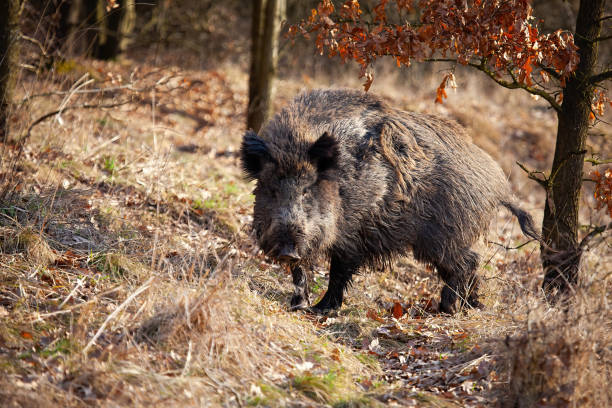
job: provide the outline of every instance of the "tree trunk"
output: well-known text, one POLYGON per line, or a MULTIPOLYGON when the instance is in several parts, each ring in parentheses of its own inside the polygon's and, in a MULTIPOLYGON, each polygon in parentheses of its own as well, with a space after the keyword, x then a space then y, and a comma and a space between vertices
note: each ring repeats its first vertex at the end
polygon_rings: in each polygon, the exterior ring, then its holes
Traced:
POLYGON ((254 0, 254 6, 251 30, 252 34, 251 61, 249 81, 249 102, 247 116, 247 127, 257 132, 270 116, 272 107, 271 102, 274 96, 274 79, 276 75, 278 56, 278 47, 281 24, 286 8, 286 0, 254 0))
POLYGON ((15 84, 15 73, 18 60, 18 45, 19 23, 20 0, 0 0, 0 7, 0 141, 6 142, 8 138, 8 118, 10 111, 13 91, 15 84))
POLYGON ((555 288, 564 293, 577 282, 581 255, 581 250, 578 240, 578 221, 579 199, 582 182, 586 139, 589 126, 589 120, 594 87, 588 78, 592 76, 598 53, 598 42, 592 41, 599 36, 602 24, 601 19, 605 0, 581 0, 576 23, 575 43, 579 48, 580 61, 576 70, 568 80, 564 89, 562 108, 558 115, 558 127, 555 151, 547 200, 545 210, 542 230, 544 241, 551 248, 541 247, 542 258, 545 275, 543 287, 548 294, 555 288))
POLYGON ((89 49, 95 36, 91 27, 88 26, 95 23, 95 4, 92 6, 88 0, 70 0, 63 3, 64 9, 62 15, 65 35, 64 36, 63 50, 67 56, 76 56, 89 54, 89 49))
POLYGON ((113 59, 118 55, 119 47, 118 33, 121 13, 119 8, 115 8, 108 11, 106 9, 106 0, 98 0, 97 5, 97 42, 94 57, 98 59, 107 60, 113 59))
POLYGON ((122 16, 119 29, 119 50, 121 53, 125 52, 128 48, 132 41, 132 36, 134 28, 136 21, 136 11, 135 0, 123 0, 122 5, 122 16))
POLYGON ((116 3, 120 6, 109 11, 106 10, 106 0, 98 0, 98 20, 97 24, 98 30, 98 34, 97 45, 94 56, 99 59, 109 60, 117 57, 121 51, 126 49, 135 21, 135 0, 120 0, 116 3))

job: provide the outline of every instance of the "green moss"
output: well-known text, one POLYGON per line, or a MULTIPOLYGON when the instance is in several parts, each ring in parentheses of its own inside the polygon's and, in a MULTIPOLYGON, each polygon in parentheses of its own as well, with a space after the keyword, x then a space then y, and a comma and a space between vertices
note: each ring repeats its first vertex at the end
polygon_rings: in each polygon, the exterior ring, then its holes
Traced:
POLYGON ((287 397, 287 393, 280 388, 273 385, 262 383, 257 384, 261 393, 261 395, 254 396, 247 399, 247 404, 250 406, 261 406, 272 407, 282 405, 281 400, 287 397))
POLYGON ((117 170, 117 162, 115 158, 111 156, 106 156, 103 160, 103 169, 112 177, 116 174, 117 170))
POLYGON ((16 214, 16 208, 13 206, 9 206, 11 207, 1 207, 0 210, 0 214, 8 216, 10 218, 15 218, 16 214))
POLYGON ((55 63, 55 71, 59 74, 66 74, 76 71, 79 66, 79 65, 75 60, 69 59, 65 59, 67 60, 61 60, 55 63))
POLYGON ((40 356, 44 357, 48 357, 53 356, 59 354, 63 354, 67 355, 72 353, 76 350, 76 346, 67 338, 65 338, 53 343, 46 348, 40 351, 40 356))
POLYGON ((226 195, 233 195, 237 194, 239 190, 237 185, 233 182, 228 183, 230 184, 225 185, 225 186, 223 190, 226 195))
POLYGON ((87 264, 93 265, 100 273, 113 280, 119 280, 124 278, 135 272, 136 264, 128 259, 125 255, 114 253, 99 252, 97 253, 91 253, 88 257, 87 264))
POLYGON ((294 377, 292 385, 295 389, 317 402, 326 403, 330 402, 335 388, 337 377, 336 373, 332 372, 327 373, 327 374, 320 376, 306 374, 294 377))
POLYGON ((375 369, 379 368, 379 363, 378 359, 374 356, 370 354, 362 353, 358 353, 354 355, 358 360, 369 368, 375 369))
POLYGON ((314 281, 312 285, 311 290, 313 294, 318 295, 325 286, 326 288, 326 279, 322 277, 318 276, 314 276, 314 281))
POLYGON ((220 209, 227 208, 227 202, 219 197, 214 197, 204 200, 201 204, 203 208, 210 210, 220 209))
POLYGON ((333 403, 332 406, 334 408, 361 408, 383 406, 380 403, 367 397, 361 396, 362 397, 357 397, 345 399, 341 399, 333 403))

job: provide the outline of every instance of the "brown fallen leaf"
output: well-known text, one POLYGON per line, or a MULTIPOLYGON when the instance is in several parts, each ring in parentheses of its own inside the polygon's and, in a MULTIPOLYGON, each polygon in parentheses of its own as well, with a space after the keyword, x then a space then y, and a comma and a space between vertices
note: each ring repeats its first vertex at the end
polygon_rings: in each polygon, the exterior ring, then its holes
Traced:
POLYGON ((393 317, 397 319, 401 318, 403 315, 403 309, 400 303, 399 302, 395 302, 393 305, 392 310, 393 317))
POLYGON ((383 323, 386 321, 373 309, 368 309, 366 316, 371 319, 379 322, 383 323))

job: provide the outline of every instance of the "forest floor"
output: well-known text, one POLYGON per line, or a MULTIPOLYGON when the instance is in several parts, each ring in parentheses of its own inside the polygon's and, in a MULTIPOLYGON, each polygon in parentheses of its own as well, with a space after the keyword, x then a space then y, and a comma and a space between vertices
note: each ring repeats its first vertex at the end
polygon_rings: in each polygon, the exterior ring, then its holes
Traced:
MULTIPOLYGON (((512 217, 501 209, 481 243, 484 310, 468 310, 451 317, 436 312, 441 285, 434 272, 406 257, 384 271, 367 271, 357 276, 337 317, 322 317, 287 310, 292 290, 289 273, 260 254, 250 235, 253 184, 242 179, 236 153, 244 130, 247 74, 231 67, 197 72, 127 61, 111 63, 72 61, 59 66, 50 79, 24 78, 20 83, 20 103, 14 117, 14 134, 25 137, 31 124, 47 113, 58 111, 33 127, 18 164, 12 161, 19 151, 15 144, 2 145, 2 173, 10 175, 13 186, 0 208, 0 406, 293 406, 297 407, 426 406, 442 407, 612 405, 612 266, 610 238, 585 254, 583 282, 569 307, 549 307, 538 290, 543 275, 535 242, 513 249, 526 241, 512 217)), ((551 159, 556 123, 553 113, 541 103, 517 92, 496 91, 472 79, 442 106, 433 104, 436 78, 410 94, 389 82, 373 87, 396 107, 450 115, 468 128, 475 141, 502 163, 524 208, 540 220, 545 195, 514 163, 516 159, 535 169, 546 169, 551 159)), ((327 85, 304 76, 301 81, 285 79, 279 85, 278 109, 301 89, 327 85)), ((601 124, 593 130, 589 143, 590 151, 610 154, 611 127, 601 124)), ((583 199, 583 220, 592 225, 604 223, 606 215, 595 209, 587 191, 583 199)), ((315 298, 326 291, 326 265, 319 265, 311 287, 315 298)))

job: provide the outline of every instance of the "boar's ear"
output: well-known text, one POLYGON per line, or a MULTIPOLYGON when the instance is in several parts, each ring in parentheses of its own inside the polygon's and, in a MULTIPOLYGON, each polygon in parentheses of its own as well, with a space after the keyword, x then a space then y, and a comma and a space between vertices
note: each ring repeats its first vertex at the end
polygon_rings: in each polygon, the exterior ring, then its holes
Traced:
POLYGON ((257 179, 265 161, 270 161, 271 157, 265 141, 258 137, 256 133, 252 131, 248 131, 243 137, 240 150, 241 162, 242 168, 247 178, 252 179, 257 179))
POLYGON ((309 148, 308 154, 310 161, 316 164, 319 173, 336 166, 338 159, 338 145, 336 139, 326 132, 309 148))

